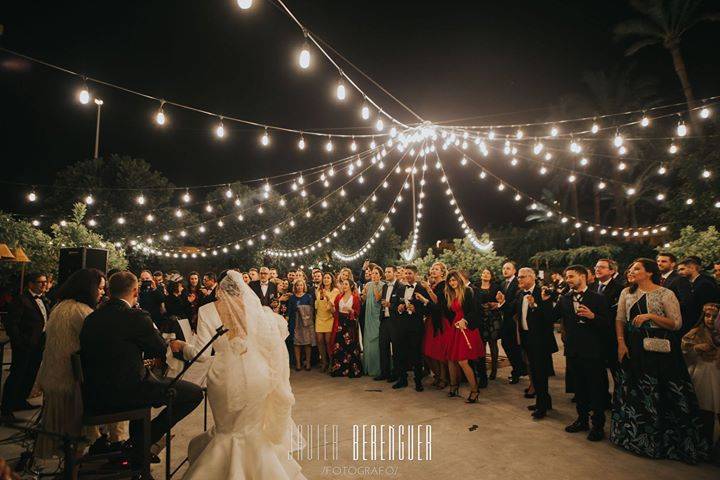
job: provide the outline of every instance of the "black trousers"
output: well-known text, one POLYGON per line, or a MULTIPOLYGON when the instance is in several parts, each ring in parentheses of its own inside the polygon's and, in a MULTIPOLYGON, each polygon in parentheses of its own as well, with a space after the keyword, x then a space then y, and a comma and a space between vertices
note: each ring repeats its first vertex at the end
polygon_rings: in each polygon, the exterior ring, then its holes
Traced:
MULTIPOLYGON (((389 317, 381 317, 379 328, 379 344, 380 364, 381 376, 386 377, 390 377, 392 372, 391 335, 391 323, 392 319, 389 317)), ((392 348, 396 348, 394 344, 392 348)))
POLYGON ((599 427, 603 427, 605 423, 605 410, 607 391, 607 380, 606 365, 604 359, 591 359, 574 357, 567 359, 568 365, 572 365, 573 378, 573 382, 575 389, 576 403, 576 407, 579 418, 585 421, 590 417, 592 411, 592 425, 599 427))
POLYGON ((543 347, 531 344, 527 340, 527 334, 521 332, 521 342, 528 361, 532 383, 536 393, 536 407, 540 410, 548 410, 552 405, 551 398, 549 394, 548 379, 550 373, 549 366, 552 360, 552 353, 543 347))
POLYGON ((9 413, 21 407, 27 400, 31 392, 42 360, 43 352, 42 344, 28 347, 13 346, 10 372, 3 389, 2 400, 0 410, 4 413, 9 413))
POLYGON ((399 378, 407 378, 407 370, 413 370, 415 383, 421 383, 423 374, 423 366, 422 343, 424 331, 421 319, 404 316, 393 320, 393 331, 398 342, 393 342, 393 347, 397 346, 397 360, 395 368, 395 375, 399 378))
POLYGON ((523 351, 517 341, 517 333, 514 319, 510 318, 504 318, 503 325, 501 332, 501 345, 507 356, 512 368, 511 375, 513 377, 519 377, 527 374, 525 363, 523 359, 523 351))
MULTIPOLYGON (((92 403, 92 407, 101 411, 126 410, 151 406, 157 408, 167 404, 167 389, 170 379, 152 380, 148 379, 140 383, 139 386, 129 391, 99 399, 92 403)), ((201 388, 195 384, 180 380, 173 385, 175 395, 172 406, 172 418, 168 415, 167 408, 163 409, 151 422, 151 429, 150 440, 152 445, 160 440, 167 430, 193 411, 203 401, 203 393, 201 388)), ((142 446, 142 421, 131 421, 130 426, 130 437, 137 451, 141 451, 142 446)))

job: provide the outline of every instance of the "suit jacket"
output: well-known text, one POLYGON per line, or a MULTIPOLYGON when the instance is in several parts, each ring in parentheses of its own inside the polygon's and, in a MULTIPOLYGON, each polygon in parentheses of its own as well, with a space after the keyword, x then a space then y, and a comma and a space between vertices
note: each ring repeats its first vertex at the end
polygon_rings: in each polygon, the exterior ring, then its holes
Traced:
POLYGON ((546 301, 541 298, 541 288, 536 285, 533 291, 536 306, 533 308, 528 308, 526 320, 529 329, 521 336, 522 328, 522 307, 524 294, 523 290, 519 288, 514 302, 514 317, 517 327, 519 342, 527 347, 544 350, 548 353, 553 353, 558 351, 558 347, 554 334, 554 322, 553 305, 551 300, 546 301))
POLYGON ((613 334, 614 321, 611 317, 610 309, 606 298, 602 295, 588 289, 584 293, 580 302, 595 314, 595 318, 591 319, 580 317, 575 313, 573 301, 573 292, 571 291, 560 297, 554 309, 555 318, 561 318, 565 332, 564 350, 567 358, 578 358, 604 360, 608 357, 608 337, 613 334))
MULTIPOLYGON (((43 315, 32 294, 28 292, 16 297, 10 305, 8 310, 8 314, 4 322, 6 330, 11 342, 13 349, 25 350, 43 347, 44 339, 45 318, 43 315)), ((49 319, 51 304, 43 295, 41 299, 45 307, 49 319)))
MULTIPOLYGON (((620 295, 620 294, 626 285, 621 281, 619 276, 611 279, 607 284, 601 294, 607 299, 613 319, 614 319, 617 312, 617 307, 620 295)), ((595 292, 600 293, 599 290, 601 283, 597 280, 595 287, 595 292)))
POLYGON ((277 287, 275 283, 268 281, 268 285, 267 290, 265 294, 263 294, 260 280, 251 281, 248 285, 254 291, 261 301, 262 306, 269 306, 276 299, 277 295, 277 287))
POLYGON ((80 334, 81 355, 85 380, 84 398, 97 401, 102 406, 102 400, 122 396, 132 395, 135 390, 146 377, 142 358, 164 358, 166 353, 166 343, 154 326, 150 315, 144 310, 130 308, 123 300, 111 298, 110 300, 86 318, 80 334))
MULTIPOLYGON (((392 307, 398 304, 398 294, 400 291, 404 291, 404 284, 397 280, 395 280, 391 293, 390 300, 389 313, 389 318, 394 318, 397 314, 397 309, 392 307)), ((390 284, 386 282, 383 285, 381 293, 381 302, 385 300, 387 295, 387 291, 390 284)), ((385 309, 381 307, 381 314, 380 319, 382 320, 388 317, 385 317, 385 309)))
POLYGON ((692 282, 690 282, 690 286, 687 311, 689 318, 683 317, 683 324, 680 332, 683 334, 690 330, 700 319, 704 304, 709 303, 716 303, 720 302, 720 291, 717 284, 713 278, 705 274, 701 274, 692 282))
POLYGON ((391 303, 390 308, 391 314, 401 322, 412 322, 416 325, 422 325, 424 316, 429 310, 429 301, 427 306, 421 301, 415 298, 414 293, 418 293, 429 300, 429 295, 426 289, 417 281, 410 303, 414 306, 415 311, 411 314, 406 310, 402 313, 398 313, 398 308, 401 303, 404 303, 405 295, 408 289, 414 288, 409 285, 396 283, 396 287, 391 295, 391 303))

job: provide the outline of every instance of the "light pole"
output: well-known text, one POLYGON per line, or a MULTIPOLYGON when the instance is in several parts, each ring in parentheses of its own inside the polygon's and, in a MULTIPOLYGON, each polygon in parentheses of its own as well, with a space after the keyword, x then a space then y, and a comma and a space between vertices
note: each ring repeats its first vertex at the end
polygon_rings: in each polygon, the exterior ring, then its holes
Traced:
POLYGON ((96 98, 95 97, 94 101, 97 106, 96 125, 96 133, 94 153, 94 159, 98 159, 99 146, 100 124, 101 112, 101 108, 104 103, 102 99, 96 98))

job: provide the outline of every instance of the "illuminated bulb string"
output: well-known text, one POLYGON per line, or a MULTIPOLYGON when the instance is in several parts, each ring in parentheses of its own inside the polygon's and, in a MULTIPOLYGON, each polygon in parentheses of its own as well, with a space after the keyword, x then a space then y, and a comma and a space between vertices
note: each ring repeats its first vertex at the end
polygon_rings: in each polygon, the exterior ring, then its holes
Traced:
MULTIPOLYGON (((359 213, 365 213, 367 202, 372 202, 381 186, 384 186, 394 170, 390 169, 388 173, 383 179, 381 183, 353 210, 349 216, 322 238, 304 246, 291 249, 266 249, 265 252, 268 256, 287 258, 296 258, 311 254, 321 247, 330 243, 332 239, 337 237, 340 232, 345 230, 347 222, 354 223, 354 217, 359 213)), ((386 219, 392 214, 397 198, 391 205, 385 217, 386 219)), ((400 190, 398 195, 400 195, 410 173, 405 180, 401 185, 400 190)), ((396 167, 400 165, 405 156, 404 154, 401 159, 396 163, 396 167)), ((413 163, 413 169, 417 159, 417 155, 413 163)), ((382 224, 378 229, 383 226, 382 224)))
POLYGON ((531 208, 534 204, 536 209, 540 209, 544 208, 549 217, 559 216, 561 223, 565 224, 573 220, 575 228, 586 227, 587 231, 591 232, 598 230, 601 235, 622 236, 627 237, 631 236, 635 237, 661 234, 667 231, 667 224, 658 224, 650 226, 638 227, 621 227, 605 226, 584 220, 563 212, 557 208, 549 207, 530 195, 523 192, 513 185, 505 181, 477 162, 472 156, 467 156, 472 162, 481 169, 481 179, 488 175, 504 185, 503 190, 509 190, 516 194, 516 201, 526 198, 532 201, 531 208))
MULTIPOLYGON (((215 256, 219 248, 224 253, 229 252, 229 247, 233 247, 236 250, 240 249, 240 243, 245 243, 251 247, 259 237, 263 241, 269 233, 279 234, 279 227, 288 224, 291 228, 294 224, 295 218, 302 214, 298 213, 293 215, 286 217, 280 221, 252 234, 239 239, 212 247, 208 247, 200 251, 201 256, 205 256, 206 252, 210 252, 215 256)), ((177 251, 173 252, 169 251, 162 251, 143 245, 135 240, 131 240, 131 245, 138 249, 142 249, 145 252, 168 257, 171 256, 175 258, 187 258, 186 254, 179 255, 177 251)), ((304 209, 306 213, 311 211, 312 208, 321 204, 334 194, 343 190, 343 187, 347 185, 360 176, 366 170, 362 170, 345 183, 327 195, 319 199, 304 209)), ((398 161, 398 165, 404 157, 403 155, 398 161)), ((388 178, 392 170, 383 178, 388 178)), ((371 168, 373 164, 369 164, 366 169, 371 168)), ((195 258, 194 253, 189 256, 195 258)), ((334 230, 341 227, 338 225, 334 230)), ((367 202, 367 197, 364 202, 367 202)))
POLYGON ((413 219, 412 241, 409 249, 400 253, 406 262, 410 262, 415 258, 417 251, 417 244, 419 239, 420 231, 421 219, 423 215, 422 211, 424 206, 423 201, 424 197, 425 173, 428 167, 425 161, 423 162, 421 178, 419 182, 419 192, 413 200, 417 210, 413 219))
POLYGON ((453 213, 462 231, 464 232, 467 239, 475 248, 481 251, 487 251, 493 248, 493 242, 481 242, 477 237, 473 229, 470 228, 464 215, 457 201, 444 168, 443 163, 438 153, 435 153, 439 167, 439 170, 442 174, 441 183, 447 184, 446 195, 450 197, 449 204, 451 208, 454 207, 453 213))

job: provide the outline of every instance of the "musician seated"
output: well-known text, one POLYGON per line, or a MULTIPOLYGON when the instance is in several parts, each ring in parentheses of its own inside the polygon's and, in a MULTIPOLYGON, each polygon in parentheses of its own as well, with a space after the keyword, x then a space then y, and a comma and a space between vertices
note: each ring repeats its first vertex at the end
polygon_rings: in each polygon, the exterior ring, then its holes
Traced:
MULTIPOLYGON (((86 410, 101 413, 134 409, 152 406, 157 408, 166 404, 168 379, 158 379, 146 368, 144 360, 165 358, 167 344, 155 328, 149 313, 131 307, 136 304, 138 295, 138 280, 133 273, 125 271, 112 275, 108 282, 108 291, 110 298, 104 305, 87 317, 80 334, 81 355, 85 379, 83 396, 86 410)), ((189 382, 179 381, 174 384, 175 393, 171 419, 166 408, 152 420, 150 439, 153 444, 162 438, 167 429, 192 412, 203 399, 201 388, 189 382)), ((131 462, 136 463, 141 458, 139 448, 142 444, 142 421, 133 421, 130 425, 130 438, 137 451, 129 452, 131 462)))

